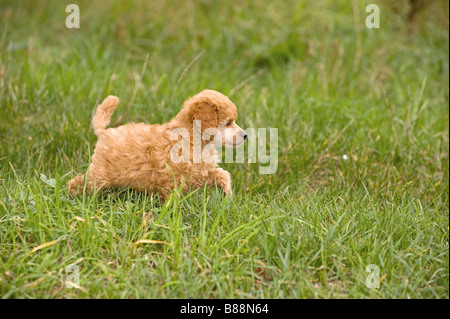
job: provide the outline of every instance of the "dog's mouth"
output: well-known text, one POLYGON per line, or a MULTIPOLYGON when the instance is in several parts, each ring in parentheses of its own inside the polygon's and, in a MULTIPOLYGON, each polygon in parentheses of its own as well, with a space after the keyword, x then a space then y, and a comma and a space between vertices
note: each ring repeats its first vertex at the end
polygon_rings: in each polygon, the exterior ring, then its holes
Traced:
POLYGON ((229 147, 233 148, 242 145, 247 137, 246 131, 239 129, 228 128, 224 130, 219 128, 215 133, 208 136, 210 140, 212 140, 216 146, 221 147, 229 147))
POLYGON ((223 145, 227 147, 237 147, 243 144, 245 140, 244 139, 240 139, 240 141, 235 141, 231 142, 229 141, 225 141, 223 145))
POLYGON ((230 147, 235 148, 233 147, 239 146, 237 144, 229 142, 225 142, 224 145, 226 147, 230 147))

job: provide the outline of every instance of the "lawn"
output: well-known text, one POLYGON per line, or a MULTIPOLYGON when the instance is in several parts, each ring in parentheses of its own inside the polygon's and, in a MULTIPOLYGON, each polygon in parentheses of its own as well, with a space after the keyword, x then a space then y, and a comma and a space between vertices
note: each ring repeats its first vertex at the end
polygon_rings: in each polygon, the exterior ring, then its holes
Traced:
POLYGON ((434 0, 419 9, 413 20, 408 19, 409 1, 214 1, 74 1, 80 8, 80 28, 66 28, 66 2, 60 1, 0 1, 0 297, 5 298, 449 298, 449 2, 434 0), (238 125, 244 128, 278 128, 278 167, 274 174, 260 174, 261 163, 225 163, 220 165, 231 173, 234 196, 230 201, 216 189, 200 189, 186 197, 176 192, 163 205, 157 197, 126 189, 69 198, 66 182, 87 168, 97 139, 89 125, 94 107, 111 93, 122 100, 112 119, 112 126, 132 122, 162 123, 176 115, 185 99, 206 88, 215 89, 229 96, 239 109, 238 125), (365 7, 372 2, 380 7, 380 28, 367 29, 365 7), (79 278, 71 288, 65 283, 75 275, 79 278), (373 277, 379 288, 367 284, 373 277))

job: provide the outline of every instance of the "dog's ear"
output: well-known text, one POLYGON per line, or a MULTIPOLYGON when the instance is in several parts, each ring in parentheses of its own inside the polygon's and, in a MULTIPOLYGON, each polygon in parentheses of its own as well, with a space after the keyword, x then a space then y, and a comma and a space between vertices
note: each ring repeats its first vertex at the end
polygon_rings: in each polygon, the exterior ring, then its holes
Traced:
POLYGON ((201 121, 201 131, 203 132, 205 129, 210 128, 217 127, 218 125, 217 112, 215 107, 214 106, 207 103, 200 103, 193 105, 192 114, 192 120, 197 120, 201 121))

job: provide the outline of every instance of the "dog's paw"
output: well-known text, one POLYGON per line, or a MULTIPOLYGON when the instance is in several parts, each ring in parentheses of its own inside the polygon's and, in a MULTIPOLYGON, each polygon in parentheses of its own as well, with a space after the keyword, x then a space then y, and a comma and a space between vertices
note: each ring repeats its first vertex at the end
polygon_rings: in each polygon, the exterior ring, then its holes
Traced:
POLYGON ((68 187, 69 193, 72 197, 76 197, 81 187, 81 191, 83 187, 84 176, 83 175, 79 173, 77 176, 68 182, 68 187))
POLYGON ((215 185, 223 189, 224 194, 230 198, 232 197, 231 180, 231 174, 225 170, 221 168, 218 168, 214 170, 209 183, 212 187, 213 186, 215 185))
POLYGON ((225 197, 227 197, 231 199, 232 197, 232 190, 230 186, 228 187, 227 187, 223 189, 225 197))
POLYGON ((224 176, 223 190, 226 197, 232 198, 231 178, 230 172, 224 171, 223 170, 224 176))

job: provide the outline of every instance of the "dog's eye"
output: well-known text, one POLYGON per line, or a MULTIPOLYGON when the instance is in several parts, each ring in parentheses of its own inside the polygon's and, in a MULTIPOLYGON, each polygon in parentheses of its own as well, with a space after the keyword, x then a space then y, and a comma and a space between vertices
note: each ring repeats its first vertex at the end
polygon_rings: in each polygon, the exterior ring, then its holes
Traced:
POLYGON ((230 126, 231 125, 231 121, 227 121, 225 125, 226 126, 230 126))

